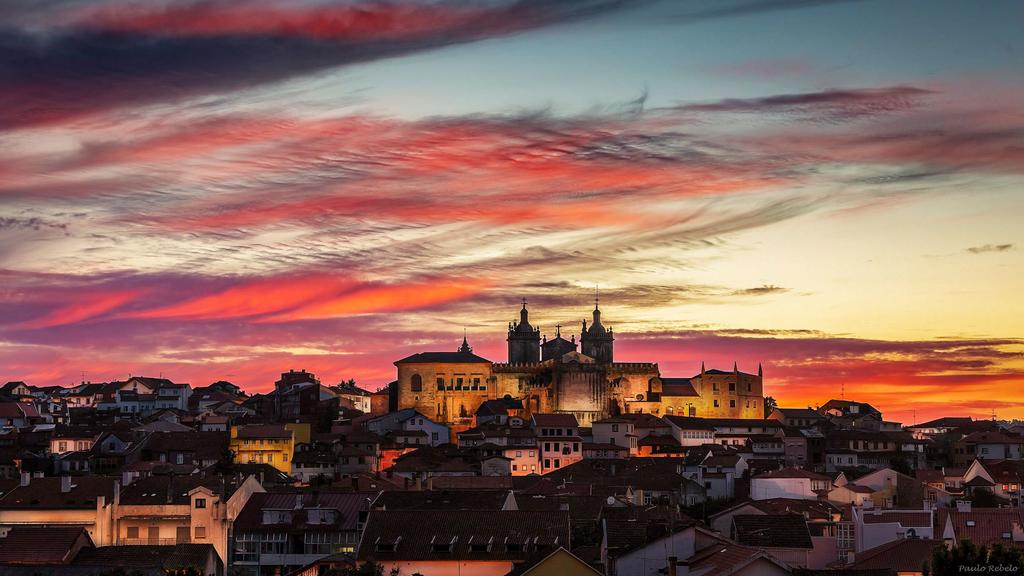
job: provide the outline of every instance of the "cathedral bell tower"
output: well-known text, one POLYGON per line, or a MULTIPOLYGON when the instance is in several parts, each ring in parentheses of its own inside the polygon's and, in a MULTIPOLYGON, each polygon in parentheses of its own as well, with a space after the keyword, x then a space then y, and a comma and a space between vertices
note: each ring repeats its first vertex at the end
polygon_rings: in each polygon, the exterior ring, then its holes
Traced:
POLYGON ((613 363, 613 345, 614 337, 611 329, 606 329, 602 324, 598 298, 595 298, 595 308, 593 312, 593 323, 588 327, 584 319, 580 340, 582 353, 593 358, 600 363, 613 363))
POLYGON ((540 331, 531 326, 528 319, 527 301, 523 299, 519 323, 509 323, 508 339, 508 362, 512 364, 535 363, 540 361, 540 331))

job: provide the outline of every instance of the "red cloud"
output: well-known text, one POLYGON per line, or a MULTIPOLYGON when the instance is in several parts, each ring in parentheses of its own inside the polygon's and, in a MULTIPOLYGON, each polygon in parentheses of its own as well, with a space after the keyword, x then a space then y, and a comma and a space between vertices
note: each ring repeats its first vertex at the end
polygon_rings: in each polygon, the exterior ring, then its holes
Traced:
POLYGON ((19 324, 15 328, 28 329, 40 329, 72 324, 95 318, 120 307, 136 299, 142 292, 137 290, 99 292, 90 294, 86 293, 73 293, 68 295, 68 299, 72 300, 70 303, 63 305, 36 319, 19 324))
POLYGON ((271 317, 263 320, 269 322, 287 322, 301 320, 323 319, 371 313, 394 312, 425 308, 471 297, 484 289, 487 283, 471 279, 447 279, 438 281, 434 280, 401 285, 375 285, 365 286, 331 299, 310 303, 295 310, 271 317))
POLYGON ((292 308, 314 300, 327 298, 355 285, 354 281, 341 278, 310 276, 292 278, 279 278, 251 281, 214 294, 199 297, 168 306, 124 314, 128 318, 166 319, 170 318, 207 320, 246 317, 273 313, 292 308))
MULTIPOLYGON (((234 2, 196 2, 185 4, 164 4, 146 3, 88 8, 69 17, 81 27, 106 31, 140 33, 175 36, 251 36, 255 35, 288 36, 340 41, 395 40, 416 38, 460 29, 476 23, 489 24, 491 28, 512 27, 512 22, 485 19, 491 12, 477 8, 427 4, 407 5, 384 3, 308 6, 265 3, 248 5, 234 2)), ((489 30, 481 29, 480 35, 489 30)))

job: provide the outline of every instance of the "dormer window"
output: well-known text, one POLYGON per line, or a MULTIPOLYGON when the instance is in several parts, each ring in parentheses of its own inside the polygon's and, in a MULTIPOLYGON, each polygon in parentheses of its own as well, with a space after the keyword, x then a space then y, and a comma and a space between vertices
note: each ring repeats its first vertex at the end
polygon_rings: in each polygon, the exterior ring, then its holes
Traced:
POLYGON ((974 527, 976 526, 976 522, 972 520, 968 520, 967 522, 966 520, 966 526, 969 527, 974 527))
POLYGON ((394 552, 401 541, 401 535, 394 539, 394 540, 379 538, 375 541, 374 547, 377 552, 394 552))
POLYGON ((469 541, 471 552, 482 553, 491 552, 493 541, 493 536, 486 540, 473 536, 469 541))
POLYGON ((451 553, 458 538, 454 536, 449 540, 444 540, 443 538, 439 538, 435 535, 431 540, 431 548, 433 552, 444 553, 451 553))

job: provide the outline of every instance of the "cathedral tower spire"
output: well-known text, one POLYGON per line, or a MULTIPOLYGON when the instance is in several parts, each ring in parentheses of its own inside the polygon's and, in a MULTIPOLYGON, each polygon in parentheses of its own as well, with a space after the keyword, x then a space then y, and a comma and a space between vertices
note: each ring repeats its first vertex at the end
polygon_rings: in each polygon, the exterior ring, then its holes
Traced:
POLYGON ((520 311, 520 319, 518 323, 511 323, 507 339, 508 345, 508 363, 532 363, 540 361, 540 333, 539 328, 534 328, 529 321, 529 313, 525 297, 520 311))

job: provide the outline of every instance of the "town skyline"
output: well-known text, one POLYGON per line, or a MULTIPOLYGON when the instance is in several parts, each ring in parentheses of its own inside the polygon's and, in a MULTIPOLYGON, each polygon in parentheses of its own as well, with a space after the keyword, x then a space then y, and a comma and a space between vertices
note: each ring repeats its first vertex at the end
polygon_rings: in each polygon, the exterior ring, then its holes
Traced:
POLYGON ((160 373, 195 383, 228 380, 264 392, 280 371, 296 367, 378 388, 392 379, 394 359, 419 351, 456 349, 465 330, 482 356, 502 358, 504 327, 526 296, 549 337, 558 323, 579 325, 598 284, 624 358, 658 363, 665 374, 689 376, 700 366, 765 368, 766 393, 789 405, 808 406, 844 392, 904 421, 942 415, 1024 418, 1024 247, 1022 149, 1024 88, 1019 3, 850 1, 692 2, 606 0, 370 3, 305 1, 119 3, 96 1, 4 4, 0 105, 0 378, 50 386, 160 373))

